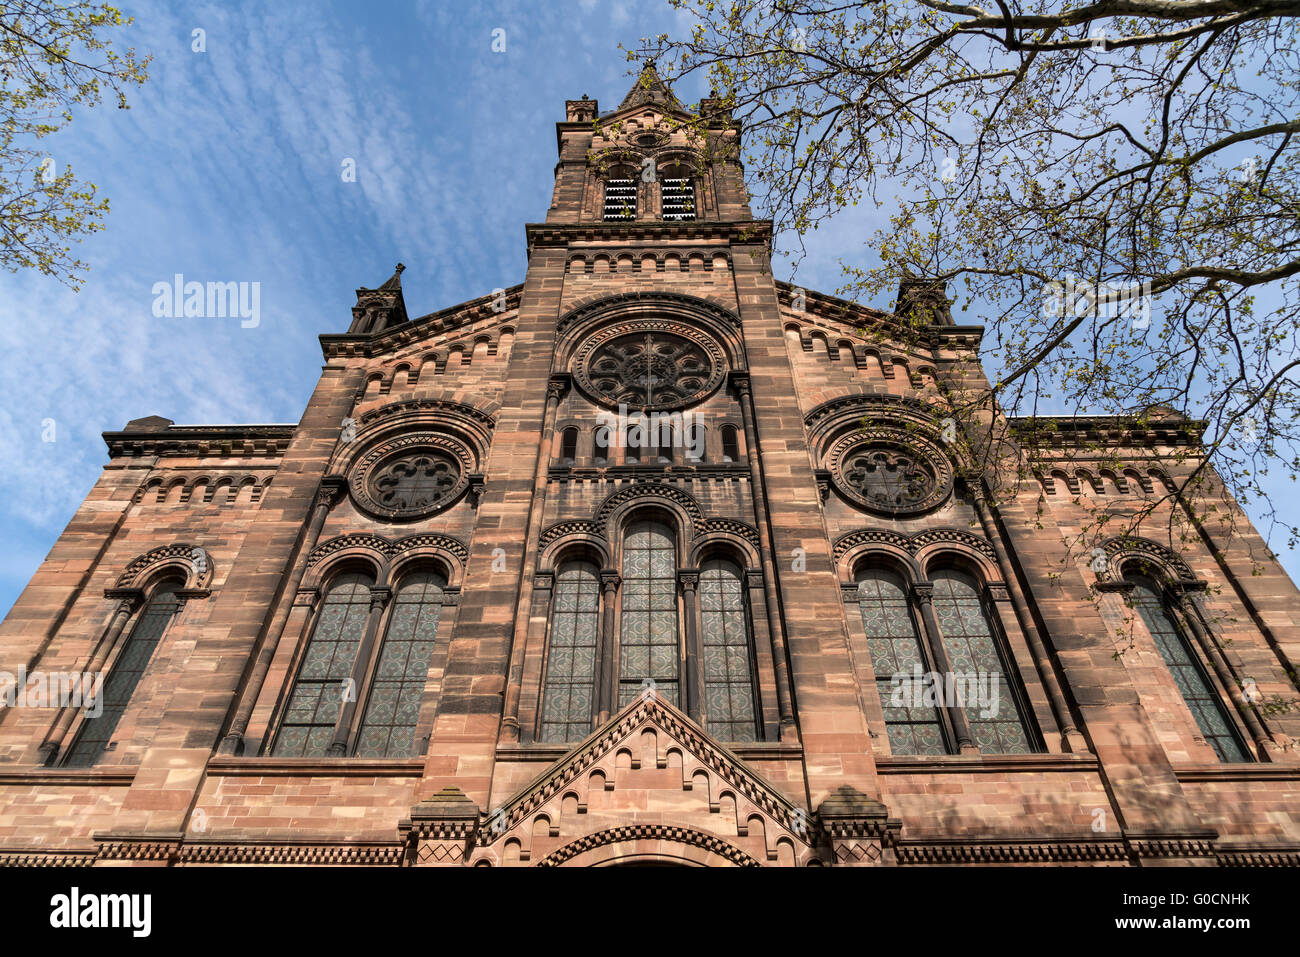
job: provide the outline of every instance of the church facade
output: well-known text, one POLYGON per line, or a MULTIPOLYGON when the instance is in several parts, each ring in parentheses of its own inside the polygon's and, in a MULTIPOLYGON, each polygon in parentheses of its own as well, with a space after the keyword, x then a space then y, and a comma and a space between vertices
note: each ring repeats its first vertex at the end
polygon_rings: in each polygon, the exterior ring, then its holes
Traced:
POLYGON ((1300 595, 1242 514, 1229 535, 1201 522, 1189 536, 1171 534, 1176 482, 1197 464, 1195 422, 1062 417, 1026 473, 1020 419, 954 420, 951 403, 986 384, 978 361, 981 327, 955 324, 942 291, 905 282, 891 314, 776 282, 769 269, 770 224, 751 216, 731 117, 707 98, 696 129, 650 66, 613 112, 586 98, 566 103, 551 208, 527 230, 528 266, 522 284, 417 319, 407 315, 400 275, 359 292, 348 331, 321 335, 324 371, 297 425, 183 426, 152 416, 105 434, 110 461, 0 629, 0 861, 11 864, 345 864, 403 866, 569 866, 652 863, 740 866, 908 866, 951 863, 1300 864, 1300 718, 1295 714, 1300 595), (1082 550, 1069 544, 1101 513, 1143 522, 1082 550), (995 432, 1006 455, 972 455, 995 432), (902 323, 922 334, 890 339, 902 323))

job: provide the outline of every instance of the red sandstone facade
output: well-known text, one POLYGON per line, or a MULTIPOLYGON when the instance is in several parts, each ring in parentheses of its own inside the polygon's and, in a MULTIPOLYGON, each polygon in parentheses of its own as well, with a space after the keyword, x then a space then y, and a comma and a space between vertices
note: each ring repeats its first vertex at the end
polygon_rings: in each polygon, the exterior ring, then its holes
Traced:
POLYGON ((925 298, 903 295, 893 317, 775 282, 768 269, 769 224, 751 219, 731 121, 706 99, 708 150, 672 123, 681 107, 649 70, 616 111, 601 117, 595 100, 569 101, 546 222, 528 225, 528 269, 523 284, 417 319, 407 317, 398 274, 378 289, 360 289, 349 332, 320 336, 326 365, 301 421, 295 426, 180 427, 154 417, 106 434, 110 463, 0 628, 0 671, 107 673, 106 722, 75 708, 9 707, 0 712, 0 861, 21 864, 353 863, 379 865, 587 865, 646 861, 724 865, 898 865, 1002 862, 1124 864, 1300 864, 1300 720, 1293 710, 1300 596, 1242 515, 1231 539, 1206 528, 1187 540, 1170 539, 1166 488, 1194 463, 1184 430, 1133 433, 1121 420, 1061 420, 1053 452, 1062 465, 1008 493, 1008 476, 973 470, 945 425, 946 398, 979 386, 979 327, 954 325, 939 299, 921 346, 890 345, 882 331, 925 298), (950 701, 891 705, 891 673, 918 670, 993 673, 1001 693, 996 716, 950 701), (599 433, 620 400, 631 409, 693 414, 692 449, 599 433), (1079 554, 1065 544, 1101 510, 1123 517, 1155 502, 1142 531, 1079 554), (1078 468, 1096 437, 1168 460, 1167 468, 1078 468), (1155 618, 1134 617, 1143 586, 1159 597, 1155 618))

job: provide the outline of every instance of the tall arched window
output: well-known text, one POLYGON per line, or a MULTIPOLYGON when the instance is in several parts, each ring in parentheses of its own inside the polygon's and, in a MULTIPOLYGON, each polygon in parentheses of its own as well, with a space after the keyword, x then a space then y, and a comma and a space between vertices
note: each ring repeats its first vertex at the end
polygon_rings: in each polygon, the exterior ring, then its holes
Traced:
POLYGON ((969 574, 953 569, 943 569, 933 573, 933 605, 940 632, 956 676, 974 676, 975 688, 983 697, 981 701, 964 703, 965 712, 977 747, 984 753, 1025 753, 1031 751, 1020 697, 1007 677, 1008 669, 980 595, 978 584, 969 574))
POLYGON ((408 757, 417 754, 415 737, 421 700, 428 681, 428 671, 432 660, 444 598, 445 577, 432 570, 408 574, 400 582, 371 679, 355 750, 357 757, 408 757))
POLYGON ((1126 575, 1125 580, 1133 583, 1132 600, 1144 624, 1151 635, 1198 727, 1222 762, 1249 762, 1252 758, 1239 736, 1220 696, 1180 628, 1166 607, 1160 586, 1150 578, 1138 575, 1126 575))
POLYGON ((364 573, 353 572, 340 575, 330 585, 321 607, 288 702, 272 753, 277 756, 293 757, 324 756, 330 747, 340 715, 344 682, 350 678, 360 644, 365 633, 374 579, 364 573))
POLYGON ((577 427, 569 427, 563 431, 561 439, 561 451, 560 456, 562 464, 572 466, 575 462, 577 449, 578 431, 577 427))
POLYGON ((741 570, 731 560, 715 559, 702 564, 699 579, 701 674, 704 686, 704 704, 708 731, 723 741, 754 741, 757 735, 751 644, 745 608, 741 570))
POLYGON ((675 538, 671 529, 664 523, 653 521, 637 521, 630 525, 624 537, 622 580, 622 621, 619 669, 619 708, 634 699, 648 678, 658 694, 680 708, 680 660, 678 640, 675 538))
POLYGON ((937 707, 923 703, 915 676, 930 670, 907 596, 906 583, 900 575, 883 568, 867 567, 858 574, 858 601, 870 657, 884 711, 886 730, 893 754, 945 754, 949 750, 940 713, 937 707), (906 677, 896 683, 895 675, 906 677), (902 689, 896 697, 895 688, 902 689))
POLYGON ((599 573, 596 565, 588 561, 570 561, 560 566, 555 578, 550 629, 545 668, 540 733, 540 740, 558 742, 580 741, 592 732, 597 674, 597 653, 599 622, 599 573))
POLYGON ((605 465, 609 459, 610 431, 608 426, 603 425, 597 427, 593 433, 593 461, 599 465, 605 465))
POLYGON ((175 593, 181 586, 179 582, 169 581, 159 585, 146 604, 101 689, 102 711, 97 717, 85 717, 64 762, 68 766, 93 766, 103 754, 152 656, 179 609, 181 602, 175 593))
POLYGON ((739 459, 737 429, 734 425, 724 425, 721 430, 722 440, 722 456, 724 462, 735 462, 739 459))

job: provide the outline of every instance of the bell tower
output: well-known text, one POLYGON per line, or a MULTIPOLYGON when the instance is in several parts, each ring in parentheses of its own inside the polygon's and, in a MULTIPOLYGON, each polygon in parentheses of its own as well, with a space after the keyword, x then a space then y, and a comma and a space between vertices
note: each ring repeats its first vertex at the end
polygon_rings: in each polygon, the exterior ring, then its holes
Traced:
POLYGON ((595 99, 567 100, 565 121, 557 125, 558 160, 554 192, 546 223, 680 224, 688 231, 692 223, 742 222, 751 218, 738 157, 739 127, 714 97, 702 100, 698 117, 688 112, 658 74, 652 62, 647 62, 630 90, 616 109, 602 114, 595 99))

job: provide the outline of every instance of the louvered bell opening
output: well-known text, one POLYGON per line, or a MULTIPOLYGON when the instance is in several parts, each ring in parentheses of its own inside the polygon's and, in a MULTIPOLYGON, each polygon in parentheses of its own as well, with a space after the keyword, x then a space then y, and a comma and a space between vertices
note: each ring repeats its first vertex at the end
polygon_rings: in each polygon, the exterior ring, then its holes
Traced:
POLYGON ((635 181, 630 178, 607 179, 605 187, 603 217, 605 221, 634 220, 636 216, 637 192, 635 181))
POLYGON ((696 219, 694 186, 690 178, 664 178, 662 182, 662 216, 664 220, 687 221, 696 219))

